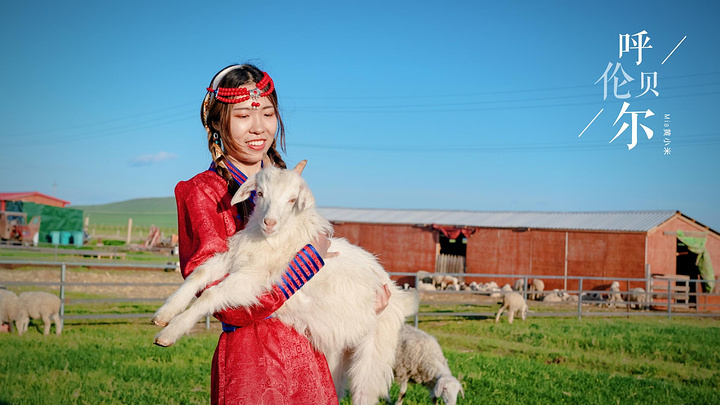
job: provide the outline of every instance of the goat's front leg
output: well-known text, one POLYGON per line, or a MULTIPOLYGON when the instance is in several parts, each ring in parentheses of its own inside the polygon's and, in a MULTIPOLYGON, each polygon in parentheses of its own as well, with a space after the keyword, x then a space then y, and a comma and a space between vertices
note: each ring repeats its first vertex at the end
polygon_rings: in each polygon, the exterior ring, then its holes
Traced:
POLYGON ((196 268, 185 281, 166 301, 164 305, 157 310, 153 317, 152 322, 160 326, 166 326, 170 321, 174 317, 180 313, 190 304, 196 293, 212 282, 221 278, 226 274, 228 269, 224 259, 225 254, 220 254, 209 259, 202 265, 196 268))
POLYGON ((169 323, 155 338, 155 344, 166 347, 172 345, 184 334, 190 331, 195 324, 202 318, 229 307, 246 307, 257 303, 256 295, 261 292, 258 288, 258 283, 248 277, 244 277, 238 273, 234 273, 217 285, 204 291, 202 295, 186 310, 173 318, 169 323))
POLYGON ((156 335, 154 343, 160 346, 168 347, 175 343, 182 335, 188 333, 197 322, 205 316, 209 315, 217 311, 218 309, 213 301, 214 289, 209 289, 204 292, 202 296, 195 301, 188 309, 173 318, 165 328, 156 335))

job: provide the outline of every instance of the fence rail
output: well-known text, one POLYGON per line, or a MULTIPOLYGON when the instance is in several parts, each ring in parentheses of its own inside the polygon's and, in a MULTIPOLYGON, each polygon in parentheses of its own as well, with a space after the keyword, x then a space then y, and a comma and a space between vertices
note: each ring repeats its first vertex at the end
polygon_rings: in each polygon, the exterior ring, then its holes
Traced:
MULTIPOLYGON (((601 277, 523 275, 509 274, 441 273, 448 276, 483 279, 523 279, 525 287, 522 293, 527 300, 529 280, 536 278, 547 280, 551 279, 574 280, 578 282, 578 289, 564 291, 570 294, 577 294, 578 299, 577 303, 552 303, 568 309, 567 310, 530 313, 536 317, 581 317, 654 316, 667 316, 720 317, 720 294, 696 292, 679 294, 675 291, 677 280, 671 277, 639 278, 618 278, 612 279, 601 277), (593 310, 598 305, 607 304, 606 300, 590 299, 587 294, 609 291, 588 290, 582 289, 585 280, 617 281, 621 283, 638 282, 645 282, 647 286, 655 287, 653 282, 665 282, 666 286, 662 291, 652 288, 646 289, 644 294, 648 299, 648 310, 631 310, 629 304, 643 304, 635 302, 623 301, 614 304, 627 307, 627 311, 593 310), (680 298, 685 299, 684 303, 677 302, 680 298)), ((62 319, 101 319, 150 318, 153 313, 132 313, 114 314, 94 313, 65 315, 66 305, 108 302, 163 302, 167 297, 130 298, 66 299, 66 287, 99 286, 148 287, 178 286, 182 283, 145 283, 141 282, 121 283, 104 283, 98 282, 88 283, 66 282, 66 274, 68 267, 88 267, 135 268, 165 270, 177 268, 175 264, 138 264, 83 262, 69 262, 18 260, 6 260, 0 260, 0 264, 26 266, 40 265, 60 267, 58 282, 35 282, 23 281, 5 282, 0 279, 0 284, 7 286, 29 285, 36 286, 59 286, 61 302, 60 314, 62 319)), ((496 292, 463 291, 443 291, 422 292, 424 298, 437 294, 455 294, 458 298, 457 304, 475 304, 476 301, 467 299, 467 294, 500 299, 496 292)), ((420 316, 491 317, 495 316, 495 312, 484 311, 472 312, 453 312, 419 312, 415 317, 416 327, 420 316)), ((390 272, 393 277, 414 277, 416 287, 421 282, 419 274, 412 272, 390 272)), ((702 291, 703 280, 682 280, 683 283, 696 283, 694 291, 702 291)), ((528 301, 537 308, 547 304, 540 301, 528 301)), ((206 328, 210 327, 211 317, 205 319, 206 328)), ((627 295, 630 291, 622 291, 619 293, 627 295)), ((553 292, 545 290, 545 294, 553 292)), ((491 302, 487 305, 495 305, 491 302)))

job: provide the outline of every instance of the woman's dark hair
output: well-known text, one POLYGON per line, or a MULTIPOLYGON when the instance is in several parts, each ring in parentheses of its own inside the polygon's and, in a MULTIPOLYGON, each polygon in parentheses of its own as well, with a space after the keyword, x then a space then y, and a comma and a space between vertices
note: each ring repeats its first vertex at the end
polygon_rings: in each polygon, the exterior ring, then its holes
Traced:
MULTIPOLYGON (((228 182, 229 190, 233 193, 237 190, 237 186, 226 166, 227 156, 227 151, 238 150, 239 148, 230 135, 230 121, 233 104, 225 103, 216 100, 212 92, 207 92, 201 107, 201 119, 208 135, 208 147, 210 151, 218 173, 228 182)), ((221 70, 213 77, 210 86, 215 89, 219 87, 228 88, 236 88, 245 86, 251 83, 257 84, 262 80, 264 73, 254 65, 248 64, 241 65, 231 65, 221 70)), ((279 111, 277 94, 275 88, 267 97, 273 106, 278 125, 274 140, 267 153, 268 157, 275 166, 286 169, 286 164, 280 155, 278 148, 285 153, 285 131, 283 122, 279 111)), ((250 207, 246 200, 239 209, 245 219, 249 215, 250 207)))

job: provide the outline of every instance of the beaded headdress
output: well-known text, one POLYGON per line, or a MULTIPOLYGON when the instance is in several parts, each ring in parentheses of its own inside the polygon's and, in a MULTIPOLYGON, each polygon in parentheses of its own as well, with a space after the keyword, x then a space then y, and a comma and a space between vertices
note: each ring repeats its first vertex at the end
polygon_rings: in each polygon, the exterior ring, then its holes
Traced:
MULTIPOLYGON (((265 97, 271 94, 274 89, 274 84, 269 75, 265 72, 263 72, 263 78, 256 84, 256 88, 252 89, 249 89, 245 87, 231 88, 218 87, 217 84, 207 88, 206 90, 214 96, 216 100, 228 104, 240 103, 250 99, 257 100, 261 97, 265 97)), ((254 100, 251 105, 252 109, 259 109, 260 103, 254 100)), ((225 76, 219 74, 218 77, 225 76)), ((216 81, 220 81, 216 77, 216 81)))

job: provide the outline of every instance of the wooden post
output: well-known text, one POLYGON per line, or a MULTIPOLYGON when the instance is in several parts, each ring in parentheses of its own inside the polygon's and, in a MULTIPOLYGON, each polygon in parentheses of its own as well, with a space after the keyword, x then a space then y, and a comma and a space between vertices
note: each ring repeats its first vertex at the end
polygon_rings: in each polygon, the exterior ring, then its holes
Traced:
POLYGON ((129 218, 128 220, 128 224, 127 239, 126 244, 129 245, 131 241, 132 223, 132 218, 129 218))

